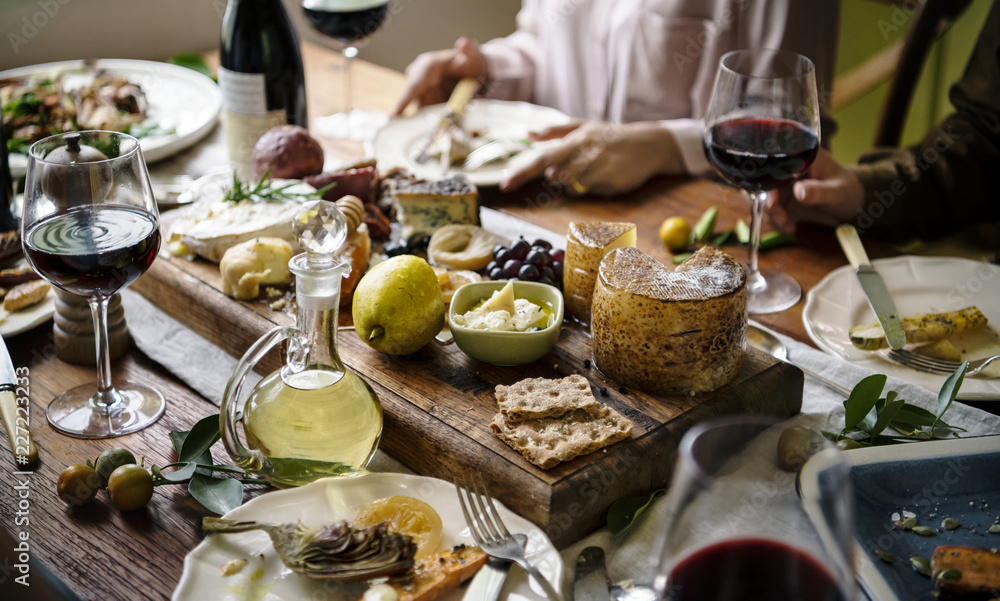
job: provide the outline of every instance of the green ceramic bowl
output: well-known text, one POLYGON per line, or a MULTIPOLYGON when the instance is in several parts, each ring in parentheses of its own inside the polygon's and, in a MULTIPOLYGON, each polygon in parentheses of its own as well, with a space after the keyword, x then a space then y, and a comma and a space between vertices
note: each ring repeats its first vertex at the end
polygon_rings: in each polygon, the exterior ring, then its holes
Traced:
POLYGON ((508 281, 484 281, 466 284, 455 292, 449 307, 448 322, 455 341, 461 350, 470 357, 484 362, 502 366, 513 366, 533 362, 545 356, 558 340, 564 313, 564 305, 562 293, 553 286, 536 282, 514 281, 514 298, 524 298, 536 303, 543 302, 552 306, 553 314, 549 321, 549 326, 541 330, 521 332, 481 330, 455 325, 453 317, 465 313, 506 285, 508 281))

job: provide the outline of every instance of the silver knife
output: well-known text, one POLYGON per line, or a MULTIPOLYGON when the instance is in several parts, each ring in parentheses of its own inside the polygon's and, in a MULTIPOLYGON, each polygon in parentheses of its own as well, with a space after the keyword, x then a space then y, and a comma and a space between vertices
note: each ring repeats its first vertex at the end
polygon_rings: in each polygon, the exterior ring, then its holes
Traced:
POLYGON ((29 429, 30 423, 30 416, 27 412, 27 406, 24 406, 23 416, 18 410, 18 402, 22 397, 27 403, 27 396, 19 397, 15 394, 19 388, 19 380, 15 370, 4 340, 0 337, 0 412, 15 461, 19 467, 33 465, 37 459, 37 450, 31 438, 29 429))
POLYGON ((611 601, 610 588, 606 572, 604 551, 601 547, 591 546, 582 550, 575 566, 574 579, 574 601, 611 601))
MULTIPOLYGON (((512 562, 490 556, 484 565, 474 577, 463 595, 463 601, 497 601, 512 562)), ((513 535, 523 547, 527 541, 527 536, 518 533, 513 535)))
POLYGON ((416 162, 420 164, 426 163, 430 158, 430 152, 437 140, 446 134, 450 127, 461 127, 466 107, 481 85, 476 78, 467 77, 462 79, 457 83, 448 100, 443 114, 436 129, 430 134, 416 158, 416 162))
POLYGON ((870 263, 854 225, 844 224, 836 229, 837 237, 849 261, 856 269, 858 280, 884 332, 889 346, 894 349, 901 349, 906 345, 906 339, 899 314, 882 277, 870 263))

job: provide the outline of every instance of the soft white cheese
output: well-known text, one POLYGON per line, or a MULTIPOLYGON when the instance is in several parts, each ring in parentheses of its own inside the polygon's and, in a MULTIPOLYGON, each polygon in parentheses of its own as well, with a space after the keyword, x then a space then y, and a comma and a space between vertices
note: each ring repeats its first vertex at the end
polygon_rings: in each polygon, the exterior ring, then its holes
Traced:
POLYGON ((526 299, 517 299, 514 301, 515 311, 513 315, 506 310, 482 311, 483 304, 463 314, 454 315, 454 324, 468 328, 495 331, 525 331, 541 320, 548 317, 542 308, 526 299))

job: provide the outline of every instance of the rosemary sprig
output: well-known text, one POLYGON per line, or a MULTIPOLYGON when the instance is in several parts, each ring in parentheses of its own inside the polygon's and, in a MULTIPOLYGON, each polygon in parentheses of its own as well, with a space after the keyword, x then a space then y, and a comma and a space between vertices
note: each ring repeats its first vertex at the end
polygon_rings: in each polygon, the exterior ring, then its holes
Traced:
POLYGON ((249 201, 254 202, 281 202, 289 200, 301 201, 322 198, 326 192, 335 187, 335 182, 321 189, 307 192, 289 190, 298 185, 300 181, 293 181, 280 185, 272 185, 269 176, 269 171, 266 171, 257 182, 242 182, 234 172, 232 186, 228 191, 224 199, 233 202, 249 201))

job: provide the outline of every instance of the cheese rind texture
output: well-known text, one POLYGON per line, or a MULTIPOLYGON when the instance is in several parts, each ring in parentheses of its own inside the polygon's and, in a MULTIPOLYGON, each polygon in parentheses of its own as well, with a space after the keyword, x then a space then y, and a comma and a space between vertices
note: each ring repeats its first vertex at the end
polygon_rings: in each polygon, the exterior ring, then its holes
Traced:
POLYGON ((620 384, 653 394, 704 392, 717 389, 734 379, 741 369, 746 352, 747 298, 746 274, 742 266, 728 254, 715 248, 704 247, 674 271, 636 248, 619 248, 608 253, 601 263, 593 298, 591 330, 594 359, 599 369, 620 384))
POLYGON ((440 227, 451 224, 479 225, 478 190, 463 175, 451 178, 433 181, 418 180, 414 181, 401 180, 395 183, 392 194, 396 207, 396 216, 402 227, 403 238, 408 239, 416 235, 431 235, 440 227))

